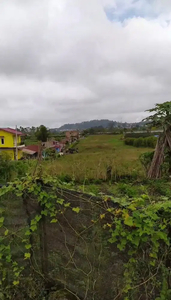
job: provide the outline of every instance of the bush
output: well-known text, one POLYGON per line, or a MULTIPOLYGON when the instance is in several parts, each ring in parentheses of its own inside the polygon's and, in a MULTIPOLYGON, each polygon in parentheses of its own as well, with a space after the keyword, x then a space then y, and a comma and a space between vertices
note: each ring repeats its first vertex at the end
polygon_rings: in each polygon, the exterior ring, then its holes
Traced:
POLYGON ((48 160, 49 159, 54 160, 52 159, 56 159, 57 155, 56 150, 53 148, 49 148, 45 150, 46 159, 48 160))
POLYGON ((126 138, 125 141, 125 145, 128 145, 136 147, 142 147, 155 148, 157 140, 157 138, 153 136, 154 137, 141 138, 143 137, 137 138, 126 138))
POLYGON ((128 196, 130 198, 136 197, 138 193, 137 190, 137 188, 128 184, 123 183, 119 183, 121 184, 118 184, 117 188, 117 192, 122 195, 128 196))
POLYGON ((133 146, 134 140, 134 138, 126 138, 125 140, 125 144, 128 145, 129 145, 133 146))
POLYGON ((29 168, 29 165, 27 161, 14 161, 12 162, 13 166, 13 169, 16 173, 16 177, 19 178, 26 176, 27 173, 29 168))
POLYGON ((140 159, 141 164, 142 164, 146 171, 147 173, 148 171, 150 166, 154 155, 154 151, 152 152, 148 152, 141 154, 139 159, 140 159))
POLYGON ((14 170, 14 166, 12 161, 11 160, 10 156, 6 153, 1 153, 0 156, 0 183, 3 184, 4 184, 11 180, 12 174, 14 170))

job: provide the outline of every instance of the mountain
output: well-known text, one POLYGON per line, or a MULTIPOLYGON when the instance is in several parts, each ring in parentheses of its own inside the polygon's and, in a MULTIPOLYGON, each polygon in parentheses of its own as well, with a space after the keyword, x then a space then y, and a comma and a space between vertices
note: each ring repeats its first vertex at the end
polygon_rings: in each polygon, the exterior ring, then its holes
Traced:
POLYGON ((123 123, 106 119, 101 119, 103 120, 94 120, 82 122, 80 123, 66 124, 58 128, 54 128, 50 130, 53 132, 54 131, 61 131, 78 130, 84 130, 98 127, 107 128, 111 127, 116 128, 120 127, 121 128, 127 128, 138 127, 142 125, 143 124, 142 122, 138 123, 126 123, 128 122, 123 123))

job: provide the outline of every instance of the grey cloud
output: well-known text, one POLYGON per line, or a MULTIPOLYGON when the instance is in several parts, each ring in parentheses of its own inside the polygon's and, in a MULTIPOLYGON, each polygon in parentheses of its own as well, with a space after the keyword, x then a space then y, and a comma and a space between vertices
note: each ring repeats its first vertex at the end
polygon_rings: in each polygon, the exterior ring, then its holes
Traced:
MULTIPOLYGON (((132 17, 123 24, 116 22, 110 22, 106 17, 104 7, 111 5, 117 8, 115 0, 94 0, 90 1, 70 0, 31 0, 27 1, 13 0, 4 1, 0 2, 0 102, 1 106, 0 121, 0 126, 13 126, 17 123, 23 125, 38 125, 43 123, 48 126, 58 126, 64 122, 74 122, 99 118, 107 118, 125 121, 133 121, 144 117, 144 110, 151 107, 157 102, 167 101, 171 91, 170 77, 171 71, 168 67, 171 63, 170 48, 171 44, 170 39, 171 25, 163 26, 165 12, 161 1, 157 0, 157 9, 161 16, 154 20, 145 19, 132 17)), ((129 6, 139 5, 147 12, 146 2, 139 1, 134 3, 130 1, 120 1, 118 13, 123 13, 129 6)))

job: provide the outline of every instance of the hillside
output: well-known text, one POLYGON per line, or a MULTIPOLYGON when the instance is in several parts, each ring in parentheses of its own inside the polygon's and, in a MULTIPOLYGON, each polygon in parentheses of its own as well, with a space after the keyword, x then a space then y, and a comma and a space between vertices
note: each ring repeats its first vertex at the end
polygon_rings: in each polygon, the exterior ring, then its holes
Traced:
POLYGON ((127 128, 138 127, 143 124, 141 123, 143 122, 137 123, 131 123, 123 122, 125 123, 114 121, 112 121, 107 119, 104 119, 100 120, 95 120, 80 122, 82 123, 65 124, 62 126, 58 128, 50 129, 53 131, 59 131, 76 130, 84 130, 97 127, 107 128, 111 127, 116 128, 118 127, 123 128, 127 128))

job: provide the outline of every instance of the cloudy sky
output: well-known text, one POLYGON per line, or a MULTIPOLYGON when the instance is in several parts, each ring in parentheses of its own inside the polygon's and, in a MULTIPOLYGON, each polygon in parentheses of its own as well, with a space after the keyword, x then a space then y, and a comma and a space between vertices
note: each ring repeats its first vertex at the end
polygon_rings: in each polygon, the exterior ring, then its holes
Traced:
POLYGON ((57 127, 65 123, 73 123, 86 120, 106 118, 113 120, 133 122, 141 120, 144 116, 144 110, 153 107, 155 103, 171 100, 171 0, 165 0, 19 0, 0 0, 0 126, 12 126, 16 124, 24 126, 45 124, 50 127, 57 127))

